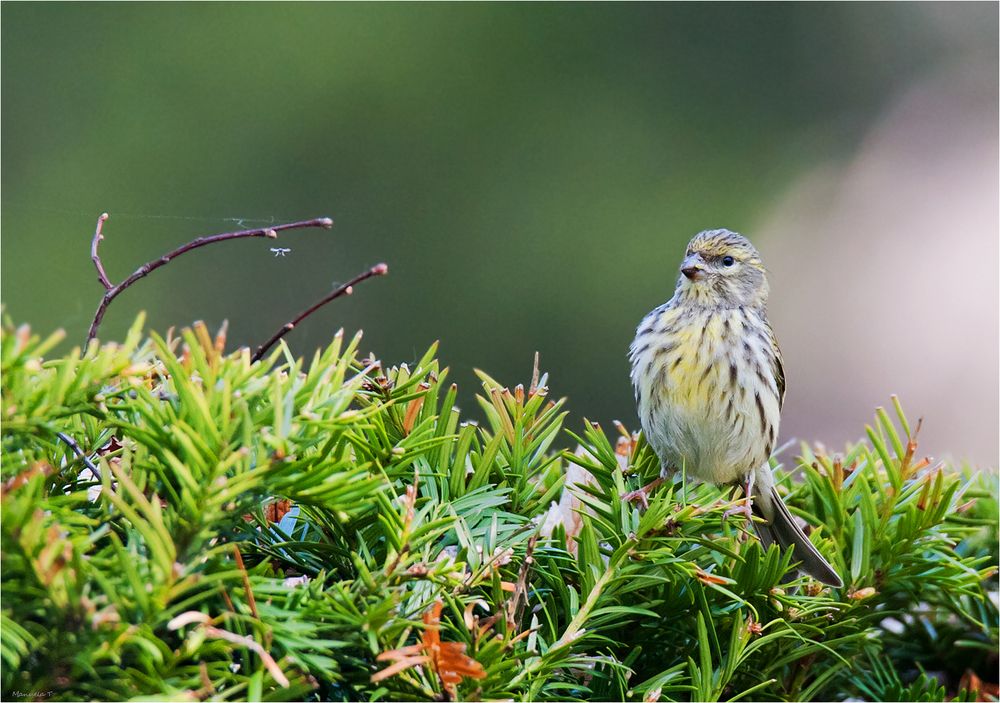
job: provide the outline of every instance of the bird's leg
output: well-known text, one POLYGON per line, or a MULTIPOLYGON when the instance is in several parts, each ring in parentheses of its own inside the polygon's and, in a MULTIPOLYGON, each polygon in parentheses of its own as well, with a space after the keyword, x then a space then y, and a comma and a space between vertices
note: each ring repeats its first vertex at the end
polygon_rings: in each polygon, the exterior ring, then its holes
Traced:
POLYGON ((664 482, 665 479, 661 476, 648 484, 634 491, 626 493, 621 496, 622 500, 627 502, 641 504, 644 509, 648 509, 649 505, 648 498, 652 491, 664 482))
POLYGON ((744 492, 744 498, 740 500, 738 505, 728 510, 723 513, 723 520, 727 519, 733 515, 742 513, 750 523, 752 520, 752 493, 755 477, 754 472, 750 472, 745 482, 741 486, 744 492))

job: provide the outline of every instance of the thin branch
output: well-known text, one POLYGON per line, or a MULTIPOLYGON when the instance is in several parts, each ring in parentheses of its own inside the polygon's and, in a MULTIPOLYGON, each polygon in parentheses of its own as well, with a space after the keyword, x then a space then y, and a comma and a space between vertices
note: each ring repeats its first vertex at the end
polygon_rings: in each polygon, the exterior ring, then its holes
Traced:
POLYGON ((255 362, 261 359, 270 348, 306 318, 328 303, 342 296, 352 294, 354 286, 370 278, 387 274, 388 266, 384 263, 379 263, 367 271, 363 272, 344 284, 336 288, 307 309, 303 311, 290 321, 284 325, 255 351, 251 358, 251 362, 255 362))
MULTIPOLYGON (((506 617, 509 631, 514 632, 518 631, 523 609, 528 601, 528 575, 534 561, 533 554, 539 536, 536 532, 528 540, 525 557, 520 567, 517 581, 514 592, 510 599, 505 605, 506 617)), ((536 366, 537 364, 537 352, 536 354, 536 366)))
POLYGON ((133 273, 117 285, 112 286, 105 272, 98 251, 99 242, 104 238, 102 232, 104 222, 109 216, 103 212, 98 221, 91 249, 92 259, 97 269, 100 282, 105 286, 106 291, 96 311, 86 339, 88 344, 95 338, 107 308, 115 298, 139 280, 183 254, 206 245, 234 239, 257 237, 276 238, 279 231, 317 227, 328 229, 332 228, 333 222, 332 218, 325 217, 255 229, 230 232, 197 238, 141 266, 133 273))
POLYGON ((539 363, 540 359, 540 353, 536 350, 534 354, 533 368, 531 382, 529 388, 529 396, 533 395, 537 392, 540 379, 539 363))
POLYGON ((103 224, 109 217, 108 213, 102 213, 98 219, 96 228, 91 247, 91 258, 97 270, 99 282, 103 285, 106 290, 112 289, 113 287, 109 280, 98 252, 99 242, 104 238, 102 232, 103 224))
POLYGON ((87 456, 72 437, 62 432, 56 432, 56 436, 71 448, 74 453, 82 460, 85 465, 93 474, 98 481, 103 481, 99 470, 96 466, 87 456))
POLYGON ((249 636, 243 636, 212 626, 206 626, 202 629, 208 637, 219 638, 254 651, 260 658, 271 675, 281 686, 287 687, 291 684, 269 652, 264 649, 262 645, 249 636))
POLYGON ((254 618, 259 619, 256 603, 249 579, 248 573, 245 567, 238 545, 234 544, 232 546, 237 566, 241 573, 244 587, 248 600, 249 607, 254 618))

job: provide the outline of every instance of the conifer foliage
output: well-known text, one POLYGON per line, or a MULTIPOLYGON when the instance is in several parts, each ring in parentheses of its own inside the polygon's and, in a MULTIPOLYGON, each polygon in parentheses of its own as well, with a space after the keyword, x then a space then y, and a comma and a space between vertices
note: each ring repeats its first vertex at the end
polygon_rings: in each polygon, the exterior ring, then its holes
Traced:
POLYGON ((643 510, 618 498, 658 473, 657 459, 638 435, 566 419, 565 403, 550 394, 544 374, 511 389, 481 373, 480 411, 462 413, 433 348, 413 363, 389 367, 359 352, 360 337, 338 337, 308 363, 292 358, 283 343, 258 363, 200 325, 168 338, 143 333, 140 319, 121 344, 97 344, 46 359, 61 337, 40 338, 5 321, 2 340, 2 686, 4 699, 337 700, 933 700, 987 696, 996 668, 996 479, 919 458, 915 432, 900 409, 878 412, 865 440, 838 457, 807 446, 779 481, 792 509, 814 527, 811 538, 845 578, 844 589, 830 589, 793 572, 790 553, 761 549, 728 491, 680 479, 666 483, 643 510))

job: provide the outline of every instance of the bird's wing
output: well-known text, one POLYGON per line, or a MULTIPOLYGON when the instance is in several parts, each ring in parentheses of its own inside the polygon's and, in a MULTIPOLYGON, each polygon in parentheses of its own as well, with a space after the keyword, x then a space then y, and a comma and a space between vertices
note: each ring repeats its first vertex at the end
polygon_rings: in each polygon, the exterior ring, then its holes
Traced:
POLYGON ((778 388, 779 394, 778 402, 780 411, 783 403, 785 392, 785 380, 780 352, 779 352, 774 355, 773 370, 778 388))
POLYGON ((785 379, 782 362, 781 352, 772 328, 768 325, 769 339, 772 353, 771 356, 772 373, 775 379, 778 392, 778 398, 779 412, 782 406, 785 394, 785 379))

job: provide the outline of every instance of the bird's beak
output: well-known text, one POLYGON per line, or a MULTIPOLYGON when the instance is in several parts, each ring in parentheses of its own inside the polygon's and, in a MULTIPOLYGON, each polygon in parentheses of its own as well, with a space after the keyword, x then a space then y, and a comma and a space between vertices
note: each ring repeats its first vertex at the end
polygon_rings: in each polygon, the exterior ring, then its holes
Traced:
POLYGON ((704 276, 705 267, 704 266, 704 261, 698 252, 685 258, 681 265, 680 269, 683 275, 690 280, 694 281, 704 276))

